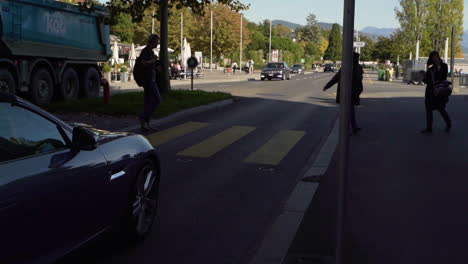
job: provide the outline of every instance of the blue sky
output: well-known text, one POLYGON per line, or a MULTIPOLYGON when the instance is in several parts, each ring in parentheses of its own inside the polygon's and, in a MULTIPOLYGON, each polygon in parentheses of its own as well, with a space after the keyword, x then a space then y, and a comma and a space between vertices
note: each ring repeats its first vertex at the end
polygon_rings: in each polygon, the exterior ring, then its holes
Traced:
MULTIPOLYGON (((343 0, 244 0, 241 2, 251 4, 251 9, 245 12, 246 18, 254 22, 258 22, 271 17, 273 19, 279 19, 294 22, 300 24, 306 24, 305 18, 310 13, 315 14, 320 22, 338 23, 342 24, 343 6, 343 0)), ((400 5, 398 0, 356 0, 356 12, 355 25, 356 29, 361 29, 367 26, 373 26, 383 28, 395 28, 400 27, 395 17, 394 8, 400 5)), ((465 15, 464 23, 466 31, 468 24, 468 16, 465 15)), ((468 14, 468 0, 465 0, 465 14, 468 14)))

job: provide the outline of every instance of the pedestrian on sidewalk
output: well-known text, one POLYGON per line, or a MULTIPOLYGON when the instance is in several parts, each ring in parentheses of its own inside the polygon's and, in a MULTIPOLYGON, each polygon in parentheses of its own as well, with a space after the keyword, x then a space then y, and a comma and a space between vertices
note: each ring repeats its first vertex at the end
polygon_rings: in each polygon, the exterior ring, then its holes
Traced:
POLYGON ((160 38, 157 34, 152 34, 148 37, 147 46, 143 49, 139 58, 144 68, 144 75, 145 77, 143 86, 144 90, 144 108, 142 113, 139 118, 141 129, 146 130, 144 131, 157 130, 150 127, 149 123, 150 119, 154 112, 161 102, 161 98, 159 90, 157 83, 157 77, 156 73, 157 69, 157 65, 159 61, 157 56, 154 54, 153 50, 158 46, 160 38))
MULTIPOLYGON (((352 131, 352 133, 357 134, 361 129, 357 124, 355 110, 355 105, 360 105, 360 95, 363 90, 363 71, 362 67, 359 63, 360 54, 355 52, 353 54, 353 62, 352 85, 352 100, 350 114, 350 124, 352 131)), ((325 91, 333 86, 333 85, 338 84, 337 89, 336 102, 340 104, 340 91, 341 83, 340 79, 341 75, 341 68, 338 73, 327 83, 323 89, 325 91)))
POLYGON ((254 62, 253 60, 249 60, 249 73, 251 76, 254 72, 254 62))
POLYGON ((237 62, 233 62, 232 66, 231 67, 233 70, 234 75, 236 72, 236 68, 237 70, 238 66, 237 62))
POLYGON ((439 111, 443 118, 446 124, 445 132, 449 132, 451 128, 451 120, 448 113, 445 108, 449 100, 448 96, 434 96, 434 87, 437 82, 446 81, 448 74, 448 68, 447 64, 442 61, 438 52, 434 51, 430 53, 429 58, 427 62, 427 71, 423 82, 427 84, 425 92, 426 125, 426 129, 422 130, 421 133, 432 133, 433 115, 433 111, 435 110, 439 111))

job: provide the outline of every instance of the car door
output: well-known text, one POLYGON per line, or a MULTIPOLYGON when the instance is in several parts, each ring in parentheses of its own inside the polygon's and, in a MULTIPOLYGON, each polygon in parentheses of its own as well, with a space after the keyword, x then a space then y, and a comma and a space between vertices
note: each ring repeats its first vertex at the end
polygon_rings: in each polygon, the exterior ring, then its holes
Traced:
POLYGON ((22 263, 34 260, 40 263, 49 261, 62 254, 103 226, 102 220, 105 192, 104 179, 108 181, 108 171, 104 156, 98 151, 75 152, 70 149, 70 132, 63 128, 59 122, 28 107, 0 101, 0 247, 3 251, 0 255, 0 263, 22 263))

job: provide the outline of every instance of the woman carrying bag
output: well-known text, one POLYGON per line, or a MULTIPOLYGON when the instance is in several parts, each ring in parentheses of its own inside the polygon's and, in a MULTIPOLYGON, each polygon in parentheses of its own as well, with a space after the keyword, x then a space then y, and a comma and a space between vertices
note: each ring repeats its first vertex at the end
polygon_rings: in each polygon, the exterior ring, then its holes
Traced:
POLYGON ((423 82, 427 84, 425 92, 426 123, 426 129, 422 130, 421 133, 432 133, 433 115, 432 111, 436 110, 440 112, 446 124, 445 132, 449 132, 451 128, 451 120, 445 108, 449 98, 448 98, 451 92, 450 82, 447 81, 448 69, 447 64, 442 61, 438 52, 434 51, 430 53, 427 65, 427 71, 423 82))

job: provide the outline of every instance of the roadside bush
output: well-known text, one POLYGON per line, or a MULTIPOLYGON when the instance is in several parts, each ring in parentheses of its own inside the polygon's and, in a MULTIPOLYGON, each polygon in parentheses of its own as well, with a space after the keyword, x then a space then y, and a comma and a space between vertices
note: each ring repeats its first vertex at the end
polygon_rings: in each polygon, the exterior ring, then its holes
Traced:
POLYGON ((111 72, 111 70, 112 70, 110 65, 108 64, 110 63, 104 63, 103 66, 103 72, 106 73, 111 72))

